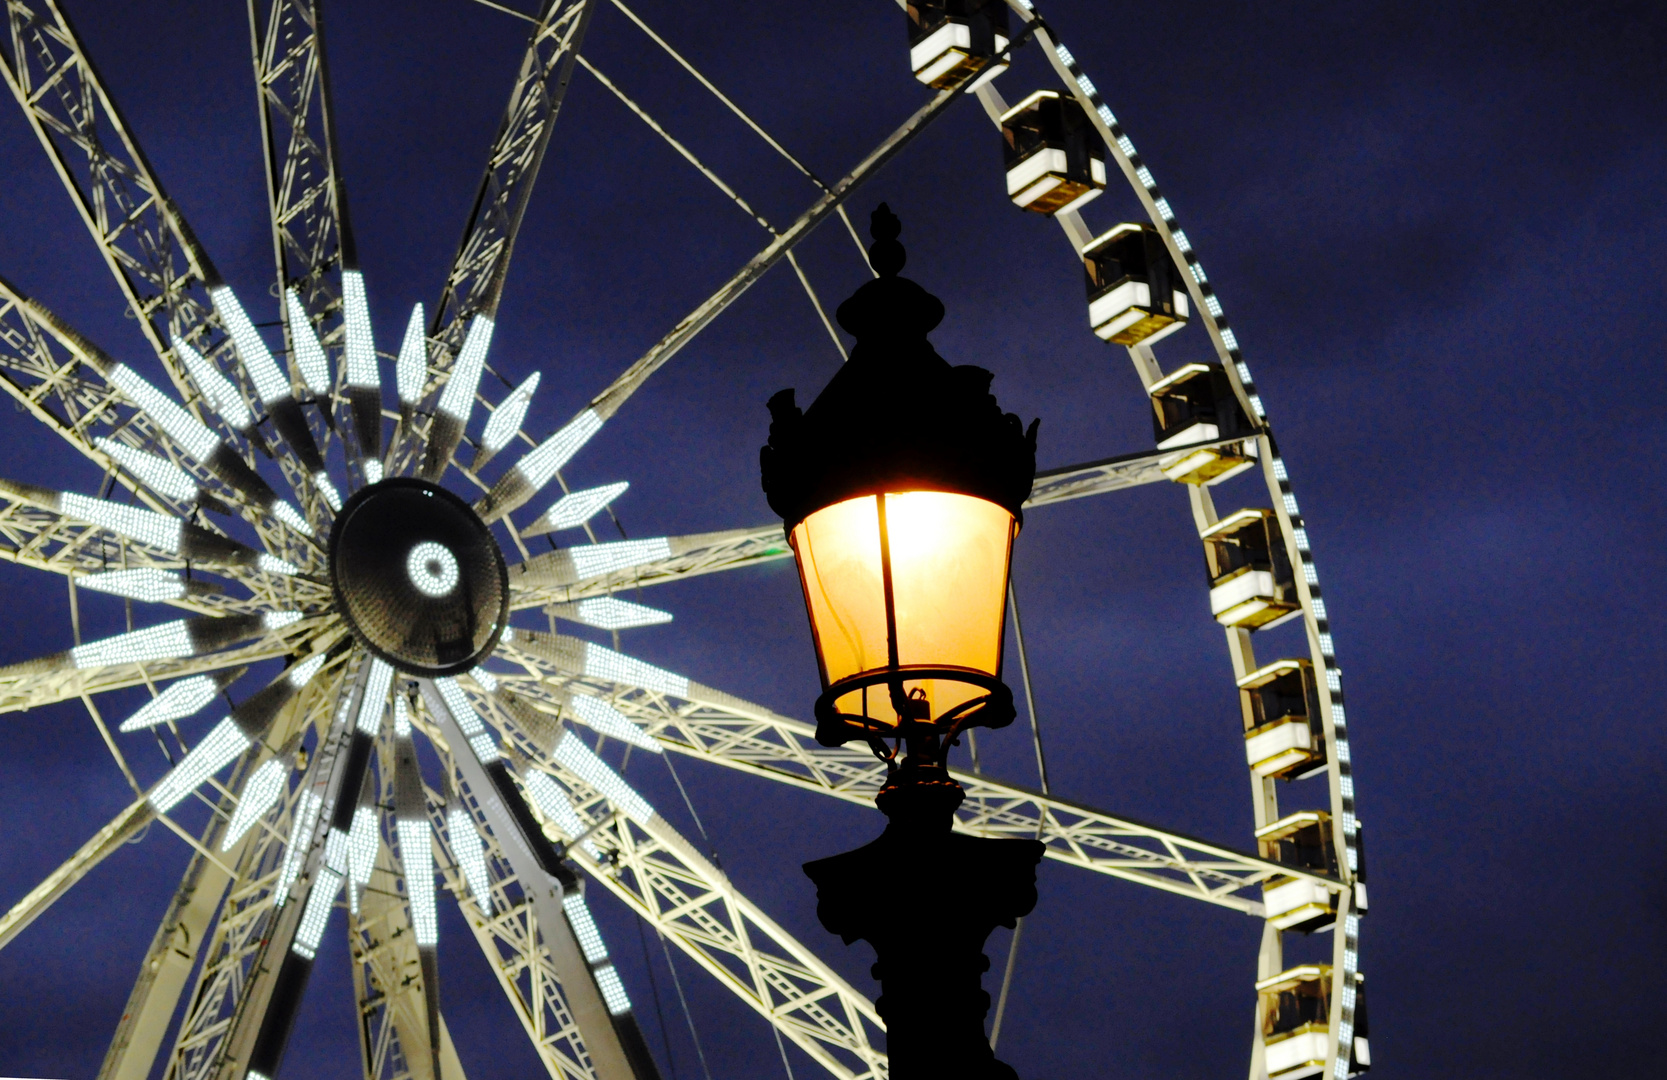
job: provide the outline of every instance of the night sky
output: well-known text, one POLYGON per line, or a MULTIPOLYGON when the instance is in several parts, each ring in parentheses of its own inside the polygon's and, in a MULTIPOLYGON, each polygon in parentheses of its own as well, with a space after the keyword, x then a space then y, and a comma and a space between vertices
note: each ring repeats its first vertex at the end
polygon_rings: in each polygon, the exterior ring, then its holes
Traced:
MULTIPOLYGON (((1141 4, 1052 0, 1042 10, 1094 79, 1152 168, 1220 293, 1267 406, 1311 533, 1345 680, 1374 902, 1361 936, 1377 1066, 1386 1077, 1628 1076, 1658 1070, 1667 932, 1662 722, 1662 453, 1664 82, 1667 10, 1657 4, 1141 4)), ((1015 549, 1015 573, 1053 789, 1064 797, 1246 850, 1254 847, 1237 699, 1184 491, 1156 485, 1033 511, 1015 549)), ((527 428, 552 432, 757 250, 766 234, 582 71, 576 74, 518 243, 490 360, 507 381, 544 372, 527 428)), ((946 301, 939 353, 992 369, 1002 406, 1041 423, 1043 468, 1151 448, 1148 405, 1126 356, 1088 332, 1079 266, 1056 224, 1006 203, 997 133, 967 99, 851 198, 859 224, 882 198, 903 218, 909 275, 946 301)), ((1251 1033, 1259 924, 1237 913, 1045 862, 1039 908, 1024 930, 1000 1052, 1026 1078, 1241 1076, 1251 1033)), ((525 22, 464 0, 338 1, 327 22, 341 156, 379 347, 392 352, 412 303, 436 301, 525 41, 525 22)), ((840 359, 788 267, 780 265, 640 391, 565 471, 575 486, 630 480, 617 514, 633 538, 708 531, 771 521, 755 472, 772 392, 793 385, 808 402, 840 359)), ((222 272, 261 321, 274 319, 270 238, 243 3, 65 1, 135 134, 222 272)), ((891 1, 637 3, 637 11, 821 176, 840 176, 925 99, 907 71, 903 18, 891 1)), ((153 826, 0 953, 0 1075, 92 1077, 189 849, 153 826)), ((790 562, 644 590, 675 622, 623 633, 623 651, 807 720, 817 675, 790 562)), ((865 991, 871 956, 822 932, 800 863, 863 843, 881 828, 879 813, 681 758, 678 769, 724 867, 739 887, 865 991)), ((79 702, 0 718, 0 909, 13 904, 129 800, 127 786, 79 702)), ((0 117, 0 273, 127 363, 162 374, 27 123, 9 106, 0 117)), ((779 227, 817 193, 606 3, 595 17, 584 53, 779 227)), ((535 1076, 540 1067, 459 916, 442 900, 442 1004, 470 1076, 535 1076)), ((703 1080, 701 1061, 658 946, 599 888, 594 906, 666 1077, 703 1080)), ((361 1072, 341 916, 335 918, 284 1068, 286 1077, 348 1080, 361 1072)), ((711 1078, 785 1076, 768 1028, 679 954, 678 969, 711 1078)), ((71 630, 62 580, 0 564, 0 663, 69 647, 71 630)), ((17 410, 0 419, 0 476, 92 492, 100 477, 17 410)), ((830 307, 867 277, 837 220, 799 248, 807 272, 830 307)), ((981 741, 986 772, 1033 786, 1035 765, 1024 721, 981 741)), ((639 755, 626 774, 687 836, 699 834, 662 764, 639 755)), ((1009 102, 1055 81, 1032 46, 997 83, 1009 102)), ((1085 211, 1096 232, 1139 213, 1133 194, 1116 186, 1085 211)), ((1207 354, 1196 325, 1157 347, 1166 370, 1207 354)), ((119 630, 119 601, 84 598, 87 635, 119 630)), ((167 765, 148 737, 121 742, 146 784, 167 765)), ((1259 479, 1215 488, 1222 511, 1268 501, 1259 479)), ((1274 630, 1257 647, 1267 660, 1299 647, 1294 631, 1274 630)), ((117 719, 139 699, 115 694, 104 713, 117 719)))

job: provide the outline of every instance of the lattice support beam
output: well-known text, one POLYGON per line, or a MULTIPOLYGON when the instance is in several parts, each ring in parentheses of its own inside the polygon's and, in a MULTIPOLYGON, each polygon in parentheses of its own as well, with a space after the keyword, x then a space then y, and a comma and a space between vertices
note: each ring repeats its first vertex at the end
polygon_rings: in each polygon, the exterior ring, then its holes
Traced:
MULTIPOLYGON (((14 664, 0 680, 0 713, 19 711, 130 686, 142 685, 228 669, 292 655, 302 650, 303 644, 318 631, 321 618, 308 618, 276 630, 270 630, 237 647, 200 656, 107 665, 82 669, 66 668, 18 673, 14 664)), ((343 631, 336 629, 316 643, 317 650, 326 650, 343 631)))
MULTIPOLYGON (((541 554, 511 568, 512 608, 516 610, 572 602, 591 597, 789 558, 792 554, 780 524, 666 538, 667 555, 599 575, 576 574, 571 552, 559 550, 541 554)), ((1159 463, 1181 451, 1142 452, 1039 473, 1027 509, 1168 480, 1159 463)), ((1198 445, 1220 445, 1232 439, 1198 445)))
MULTIPOLYGON (((576 815, 601 857, 597 859, 582 847, 573 856, 590 875, 622 899, 716 979, 836 1077, 852 1080, 885 1076, 885 1055, 874 1044, 883 1026, 871 1003, 750 901, 659 814, 633 818, 608 805, 602 794, 548 752, 559 722, 529 714, 525 705, 482 692, 473 698, 528 765, 555 779, 568 797, 576 815)), ((563 837, 560 824, 544 819, 535 799, 528 802, 545 822, 546 836, 563 837)))
MULTIPOLYGON (((255 416, 260 414, 259 400, 208 297, 208 284, 219 277, 177 206, 169 199, 57 0, 7 0, 7 33, 0 47, 0 71, 76 206, 143 331, 182 399, 211 427, 217 427, 233 446, 244 446, 239 436, 211 411, 199 405, 188 371, 171 346, 174 336, 191 343, 229 378, 255 416)), ((307 475, 291 452, 280 446, 278 459, 292 487, 308 501, 302 508, 318 523, 324 520, 312 499, 307 475)))
MULTIPOLYGON (((815 743, 813 727, 715 690, 663 673, 680 683, 675 693, 664 687, 654 691, 577 671, 581 666, 549 636, 516 629, 513 641, 500 647, 500 656, 521 668, 520 674, 501 677, 503 684, 553 714, 560 712, 569 694, 584 693, 603 699, 642 726, 669 749, 731 768, 868 806, 885 780, 885 766, 863 747, 826 748, 815 743)), ((1259 894, 1262 884, 1276 876, 1308 877, 1336 891, 1341 886, 1331 879, 987 777, 955 771, 967 794, 957 818, 957 828, 974 835, 996 837, 1038 837, 1052 859, 1258 916, 1263 912, 1259 894)))

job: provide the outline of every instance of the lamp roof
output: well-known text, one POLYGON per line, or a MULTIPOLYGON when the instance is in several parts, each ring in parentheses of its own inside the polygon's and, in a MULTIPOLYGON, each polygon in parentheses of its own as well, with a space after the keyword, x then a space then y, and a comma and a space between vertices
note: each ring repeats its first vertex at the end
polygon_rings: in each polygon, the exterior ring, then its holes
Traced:
POLYGON ((849 359, 807 409, 798 408, 793 389, 782 390, 768 401, 772 417, 769 441, 760 451, 763 488, 773 509, 782 516, 789 531, 815 510, 861 495, 918 490, 948 491, 980 497, 1003 506, 1019 519, 1034 480, 1037 420, 1026 431, 1017 415, 1003 412, 989 389, 993 373, 973 365, 952 366, 935 352, 926 335, 943 320, 944 304, 914 281, 896 276, 906 262, 898 218, 882 203, 872 214, 870 262, 879 277, 863 285, 837 309, 838 322, 858 339, 849 359))

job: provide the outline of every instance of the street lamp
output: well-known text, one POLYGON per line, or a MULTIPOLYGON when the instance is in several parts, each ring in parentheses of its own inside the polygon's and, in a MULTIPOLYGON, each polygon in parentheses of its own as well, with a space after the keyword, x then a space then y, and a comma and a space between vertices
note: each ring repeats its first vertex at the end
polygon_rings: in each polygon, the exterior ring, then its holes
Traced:
POLYGON ((887 764, 887 780, 875 801, 889 821, 881 837, 860 849, 805 865, 819 892, 818 916, 828 931, 875 946, 892 1077, 1017 1077, 1011 1068, 996 1061, 982 1030, 990 999, 980 986, 984 942, 996 925, 1012 926, 1036 904, 1035 867, 1044 849, 1037 841, 980 839, 952 832, 954 813, 965 795, 944 764, 949 748, 972 726, 1003 728, 1015 715, 1011 691, 1000 681, 1010 552, 1034 478, 1036 421, 1027 430, 989 394, 992 373, 974 366, 952 366, 938 356, 926 336, 944 317, 942 302, 897 273, 905 263, 898 220, 883 203, 872 215, 869 260, 877 275, 837 309, 838 321, 858 339, 849 360, 803 412, 788 389, 771 398, 770 442, 761 450, 762 483, 771 506, 781 515, 797 562, 824 686, 815 708, 818 741, 830 747, 861 739, 887 764))

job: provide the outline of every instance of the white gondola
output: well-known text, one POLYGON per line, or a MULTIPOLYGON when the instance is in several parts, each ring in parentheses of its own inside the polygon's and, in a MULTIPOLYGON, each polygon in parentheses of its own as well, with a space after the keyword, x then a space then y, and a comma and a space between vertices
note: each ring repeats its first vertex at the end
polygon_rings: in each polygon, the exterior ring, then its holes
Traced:
POLYGON ((1277 517, 1271 509, 1238 510, 1200 534, 1204 543, 1210 583, 1210 604, 1212 616, 1224 626, 1254 629, 1274 626, 1301 613, 1289 558, 1277 517))
POLYGON ((1318 704, 1318 691, 1311 662, 1301 659, 1282 659, 1250 673, 1239 680, 1247 761, 1256 776, 1286 779, 1298 778, 1324 766, 1326 760, 1318 704))
POLYGON ((1159 450, 1191 447, 1159 461, 1160 468, 1170 480, 1192 484, 1215 485, 1252 467, 1258 454, 1254 433, 1220 364, 1189 363, 1147 388, 1153 404, 1156 445, 1159 450), (1245 441, 1219 446, 1195 445, 1245 435, 1245 441))
MULTIPOLYGON (((1284 865, 1334 877, 1338 870, 1329 814, 1321 811, 1303 811, 1291 814, 1256 831, 1256 837, 1263 856, 1284 865)), ((1323 884, 1312 879, 1281 876, 1263 886, 1267 920, 1278 928, 1310 933, 1334 923, 1336 914, 1334 894, 1323 884)))
POLYGON ((1189 317, 1189 297, 1161 237, 1151 225, 1124 223, 1094 239, 1082 251, 1087 281, 1090 322, 1097 336, 1119 345, 1152 344, 1185 327, 1189 317))
POLYGON ((1037 90, 1001 116, 1008 196, 1021 208, 1047 214, 1078 209, 1101 193, 1106 183, 1105 151, 1101 140, 1077 101, 1054 90, 1037 90))
MULTIPOLYGON (((911 68, 917 80, 936 89, 952 87, 964 79, 978 66, 1006 49, 1010 41, 1006 5, 1002 0, 914 0, 907 6, 911 68)), ((990 66, 968 90, 984 84, 1008 68, 1005 60, 990 66)))
POLYGON ((1329 1033, 1331 968, 1326 965, 1309 964, 1290 969, 1255 984, 1262 1001, 1266 1075, 1272 1080, 1300 1080, 1323 1073, 1329 1050, 1329 1033))

